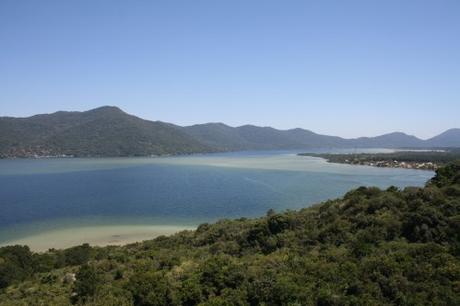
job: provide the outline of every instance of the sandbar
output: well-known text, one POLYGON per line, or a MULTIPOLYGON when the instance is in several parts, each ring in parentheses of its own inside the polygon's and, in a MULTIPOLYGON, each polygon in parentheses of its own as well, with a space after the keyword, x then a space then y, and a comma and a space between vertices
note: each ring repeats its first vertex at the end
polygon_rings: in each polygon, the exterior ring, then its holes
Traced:
POLYGON ((192 230, 195 228, 190 226, 148 225, 103 225, 99 226, 90 226, 74 227, 59 229, 55 229, 31 235, 2 243, 0 246, 11 245, 28 245, 32 251, 39 252, 44 252, 51 248, 57 249, 61 249, 83 244, 88 243, 93 246, 122 245, 151 239, 163 235, 170 235, 185 230, 192 230))

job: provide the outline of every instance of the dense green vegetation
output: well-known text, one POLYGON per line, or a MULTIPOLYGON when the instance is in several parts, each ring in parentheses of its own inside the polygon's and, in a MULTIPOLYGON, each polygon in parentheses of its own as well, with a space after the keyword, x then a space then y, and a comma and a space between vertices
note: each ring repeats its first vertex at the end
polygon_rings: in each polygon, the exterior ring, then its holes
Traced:
POLYGON ((213 152, 213 149, 192 138, 178 127, 167 123, 148 121, 127 114, 115 107, 102 107, 97 109, 84 112, 59 112, 47 115, 39 115, 27 118, 0 118, 0 157, 14 157, 55 156, 66 155, 82 157, 93 156, 142 156, 172 154, 184 154, 200 152, 213 152))
POLYGON ((452 129, 428 140, 423 140, 401 133, 392 133, 375 137, 365 137, 350 139, 317 134, 311 131, 303 129, 278 130, 270 127, 261 127, 250 125, 232 127, 219 123, 204 124, 182 127, 162 122, 144 120, 126 113, 115 107, 106 106, 83 112, 60 112, 23 118, 0 117, 0 158, 47 156, 107 157, 118 156, 142 156, 224 151, 281 149, 383 147, 460 147, 460 129, 452 129))
POLYGON ((25 246, 0 247, 0 305, 242 305, 460 305, 460 161, 439 169, 435 177, 423 188, 410 187, 400 191, 393 186, 384 191, 374 187, 361 187, 346 194, 343 198, 329 201, 296 212, 290 211, 279 213, 270 210, 266 216, 256 219, 223 220, 214 224, 202 224, 194 231, 185 231, 169 237, 160 237, 153 240, 121 247, 92 247, 84 245, 64 250, 51 250, 42 254, 34 254, 25 246), (69 273, 75 273, 75 282, 69 273))

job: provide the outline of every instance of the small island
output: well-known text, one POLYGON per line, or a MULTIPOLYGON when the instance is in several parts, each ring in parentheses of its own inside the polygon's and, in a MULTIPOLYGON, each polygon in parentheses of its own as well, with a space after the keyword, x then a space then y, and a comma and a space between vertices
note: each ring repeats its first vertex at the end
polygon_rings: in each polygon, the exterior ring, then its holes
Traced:
POLYGON ((411 169, 415 169, 435 171, 440 167, 448 163, 460 158, 460 149, 447 149, 442 151, 399 151, 391 153, 353 153, 341 154, 319 153, 300 153, 299 156, 310 156, 323 158, 332 163, 341 163, 355 165, 362 165, 378 167, 400 168, 411 169))

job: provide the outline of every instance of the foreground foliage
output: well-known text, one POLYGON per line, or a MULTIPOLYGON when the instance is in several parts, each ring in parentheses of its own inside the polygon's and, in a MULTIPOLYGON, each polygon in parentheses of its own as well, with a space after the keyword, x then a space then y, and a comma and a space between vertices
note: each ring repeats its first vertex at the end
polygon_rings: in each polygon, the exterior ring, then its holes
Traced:
POLYGON ((94 248, 84 245, 61 251, 51 250, 42 254, 34 254, 24 245, 0 248, 0 305, 246 305, 460 305, 460 162, 438 169, 436 176, 423 188, 412 187, 399 190, 393 186, 386 190, 362 187, 349 192, 341 199, 333 200, 295 212, 276 213, 270 210, 264 218, 255 219, 223 220, 212 225, 202 224, 194 231, 185 231, 172 236, 120 247, 94 248), (68 280, 69 273, 75 273, 76 281, 68 280))

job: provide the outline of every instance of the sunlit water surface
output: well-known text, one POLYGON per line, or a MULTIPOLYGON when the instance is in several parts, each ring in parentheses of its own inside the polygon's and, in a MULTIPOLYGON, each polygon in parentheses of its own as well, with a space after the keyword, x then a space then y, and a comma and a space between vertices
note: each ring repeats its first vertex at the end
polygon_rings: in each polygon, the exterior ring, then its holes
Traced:
POLYGON ((13 243, 36 243, 38 248, 67 246, 86 241, 97 243, 105 239, 105 243, 117 242, 117 237, 131 237, 118 242, 126 242, 144 239, 152 233, 168 233, 160 229, 181 229, 193 227, 202 222, 210 222, 223 218, 250 217, 261 216, 270 208, 280 211, 288 209, 298 209, 327 199, 339 197, 352 188, 364 185, 385 188, 392 185, 400 187, 423 185, 434 173, 429 171, 367 167, 328 163, 320 158, 298 156, 293 152, 241 152, 236 153, 199 155, 180 157, 146 158, 50 159, 32 159, 0 160, 0 244, 13 243), (150 231, 145 230, 147 226, 152 226, 150 231), (96 233, 99 228, 100 238, 96 233))

